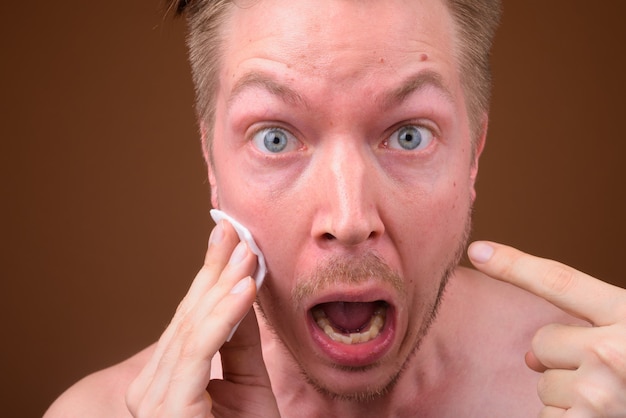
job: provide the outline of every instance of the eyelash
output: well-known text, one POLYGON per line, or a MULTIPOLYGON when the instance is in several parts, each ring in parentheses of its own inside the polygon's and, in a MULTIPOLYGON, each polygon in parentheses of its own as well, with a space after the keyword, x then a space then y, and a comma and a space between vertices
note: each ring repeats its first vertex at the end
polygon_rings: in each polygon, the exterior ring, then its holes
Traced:
MULTIPOLYGON (((406 121, 396 125, 388 131, 389 133, 385 134, 385 138, 380 144, 380 148, 391 149, 395 149, 399 151, 418 152, 413 150, 422 145, 422 140, 426 139, 427 143, 423 148, 427 148, 432 141, 436 141, 439 137, 438 130, 434 127, 432 123, 426 123, 422 120, 420 121, 406 121), (419 131, 420 135, 419 141, 415 147, 410 149, 402 147, 396 148, 390 146, 390 142, 395 134, 400 135, 403 129, 413 128, 419 131), (425 139, 422 133, 425 129, 428 135, 425 139)), ((291 129, 285 127, 279 124, 267 124, 256 129, 249 135, 249 140, 254 143, 259 150, 265 154, 270 155, 278 155, 284 152, 295 140, 302 148, 302 144, 298 138, 298 135, 293 134, 291 129), (263 146, 256 141, 263 140, 263 137, 259 138, 257 136, 261 134, 270 132, 274 130, 281 133, 284 133, 290 143, 285 144, 285 148, 281 149, 276 152, 267 149, 267 146, 263 146)), ((292 151, 298 149, 295 145, 292 145, 288 151, 292 151)))
POLYGON ((272 125, 265 125, 260 127, 252 132, 249 137, 249 141, 253 143, 261 152, 267 155, 277 155, 283 153, 287 147, 291 151, 298 149, 303 146, 302 145, 298 138, 298 135, 293 134, 292 130, 277 124, 272 125), (288 142, 285 144, 285 148, 281 149, 276 152, 273 152, 267 148, 267 143, 264 136, 260 136, 274 131, 277 133, 275 139, 284 134, 288 142), (278 133, 282 134, 278 135, 278 133))
MULTIPOLYGON (((427 140, 429 141, 428 145, 434 141, 437 141, 440 137, 440 133, 436 126, 432 123, 427 121, 421 120, 414 121, 410 120, 409 121, 405 121, 396 125, 387 131, 388 132, 385 137, 381 144, 382 148, 390 149, 389 143, 392 138, 394 134, 399 133, 403 129, 407 128, 414 127, 421 130, 427 130, 429 137, 427 140)), ((414 151, 412 150, 405 150, 408 151, 414 151)), ((418 147, 421 143, 417 145, 418 147)))

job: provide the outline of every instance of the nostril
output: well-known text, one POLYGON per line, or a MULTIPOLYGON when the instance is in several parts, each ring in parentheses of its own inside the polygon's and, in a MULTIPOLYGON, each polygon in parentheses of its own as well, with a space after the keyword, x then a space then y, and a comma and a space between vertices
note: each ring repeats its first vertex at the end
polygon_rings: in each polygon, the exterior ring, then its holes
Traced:
POLYGON ((327 240, 328 241, 334 240, 336 238, 330 233, 324 233, 323 235, 323 239, 327 240))

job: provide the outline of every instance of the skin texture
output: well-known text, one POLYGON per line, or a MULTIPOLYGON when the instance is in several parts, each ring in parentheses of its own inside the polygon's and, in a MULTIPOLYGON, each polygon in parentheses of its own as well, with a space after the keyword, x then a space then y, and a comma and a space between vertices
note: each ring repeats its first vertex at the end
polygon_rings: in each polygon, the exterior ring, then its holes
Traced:
MULTIPOLYGON (((213 164, 209 170, 213 204, 248 226, 266 258, 269 274, 259 294, 248 276, 254 272, 255 258, 227 222, 221 221, 212 233, 205 263, 159 342, 121 364, 80 381, 52 406, 47 416, 130 416, 148 417, 263 416, 334 416, 357 417, 406 416, 444 417, 467 416, 623 416, 626 373, 625 292, 556 263, 539 259, 494 243, 474 244, 469 253, 477 268, 506 284, 469 269, 454 268, 467 232, 480 153, 473 154, 464 96, 453 52, 454 34, 451 18, 439 1, 350 2, 331 0, 310 1, 264 0, 246 8, 234 9, 226 29, 227 37, 217 100, 213 164), (309 309, 318 303, 336 301, 367 302, 381 300, 389 304, 384 332, 366 345, 346 347, 328 341, 312 322, 309 309), (402 149, 397 134, 404 127, 420 127, 423 141, 416 149, 402 149), (279 129, 288 145, 280 152, 270 152, 263 140, 267 129, 279 129), (231 342, 223 344, 234 324, 246 317, 231 342), (448 275, 450 279, 435 319, 436 306, 448 275), (367 261, 374 266, 367 275, 357 268, 367 261), (257 314, 249 310, 256 296, 257 314)), ((484 136, 478 140, 477 149, 482 150, 484 136)))
POLYGON ((258 300, 275 333, 309 377, 331 392, 346 395, 363 391, 365 382, 380 382, 375 391, 392 381, 418 343, 425 323, 429 322, 444 273, 454 263, 465 233, 473 192, 476 164, 471 158, 471 142, 463 96, 455 64, 447 52, 452 48, 451 22, 443 6, 433 2, 436 19, 428 19, 413 10, 415 21, 409 21, 394 9, 368 1, 354 13, 355 5, 336 2, 337 15, 354 14, 355 18, 339 26, 331 18, 328 30, 321 31, 328 17, 313 4, 288 7, 269 0, 254 6, 254 15, 244 10, 235 11, 223 61, 222 86, 217 101, 214 152, 215 165, 210 176, 213 194, 213 204, 241 219, 252 231, 266 257, 271 277, 258 300), (338 371, 334 362, 320 361, 306 326, 306 310, 289 305, 290 294, 330 256, 342 257, 356 263, 370 252, 376 254, 406 282, 414 282, 399 291, 374 278, 356 288, 341 282, 341 277, 304 302, 307 307, 333 292, 350 293, 355 300, 371 301, 372 295, 387 294, 396 311, 396 341, 380 366, 359 374, 361 381, 353 388, 354 374, 338 371), (433 140, 422 149, 407 152, 386 143, 395 130, 410 123, 420 124, 432 132, 433 140), (293 134, 293 151, 271 156, 251 139, 259 128, 278 126, 293 134), (406 95, 401 102, 391 95, 424 74, 440 78, 441 87, 428 79, 423 87, 406 95), (318 39, 313 46, 306 43, 315 33, 318 39), (374 26, 370 20, 372 14, 381 17, 374 26), (414 33, 414 37, 406 40, 406 33, 414 33), (247 43, 253 35, 259 41, 247 43), (419 248, 420 257, 411 256, 419 248), (282 25, 267 25, 268 20, 282 25), (431 33, 443 34, 433 39, 431 33))

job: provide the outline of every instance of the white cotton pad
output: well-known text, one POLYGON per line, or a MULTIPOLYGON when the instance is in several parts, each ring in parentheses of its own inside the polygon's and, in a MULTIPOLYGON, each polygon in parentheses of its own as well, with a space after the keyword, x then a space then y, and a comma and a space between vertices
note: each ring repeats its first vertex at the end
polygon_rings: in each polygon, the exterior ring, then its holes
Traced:
MULTIPOLYGON (((233 227, 237 233, 240 240, 246 242, 251 251, 257 256, 257 267, 253 277, 255 281, 258 293, 261 287, 266 274, 266 266, 264 256, 255 242, 249 230, 240 223, 224 212, 213 208, 209 213, 216 224, 223 219, 227 220, 233 227)), ((230 341, 231 338, 240 324, 236 324, 226 341, 230 341)))

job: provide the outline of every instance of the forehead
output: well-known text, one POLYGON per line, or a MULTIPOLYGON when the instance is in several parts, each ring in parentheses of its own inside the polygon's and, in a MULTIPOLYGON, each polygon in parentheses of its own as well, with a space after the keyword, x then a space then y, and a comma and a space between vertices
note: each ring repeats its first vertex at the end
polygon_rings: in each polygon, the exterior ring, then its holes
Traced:
POLYGON ((415 64, 427 61, 438 72, 449 72, 457 67, 454 58, 455 54, 454 29, 452 18, 443 2, 439 0, 257 0, 247 4, 234 6, 224 28, 226 41, 224 45, 221 78, 227 85, 251 67, 261 68, 268 65, 275 71, 281 66, 287 71, 314 77, 335 85, 359 82, 376 75, 379 70, 394 71, 401 77, 409 76, 401 73, 415 71, 415 64))

